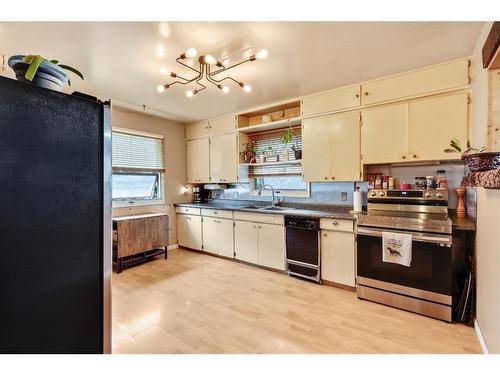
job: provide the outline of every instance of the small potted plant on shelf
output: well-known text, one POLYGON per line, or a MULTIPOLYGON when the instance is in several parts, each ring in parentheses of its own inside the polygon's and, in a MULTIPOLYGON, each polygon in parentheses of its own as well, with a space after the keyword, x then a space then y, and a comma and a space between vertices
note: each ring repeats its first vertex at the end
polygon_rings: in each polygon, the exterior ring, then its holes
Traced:
POLYGON ((500 168, 500 152, 486 152, 486 147, 476 148, 472 147, 470 141, 467 141, 466 148, 463 147, 458 139, 454 138, 450 141, 450 148, 443 150, 448 153, 457 152, 461 153, 461 159, 466 161, 468 167, 471 172, 481 172, 490 170, 500 168))
POLYGON ((299 161, 302 157, 302 151, 298 146, 298 139, 297 135, 293 132, 293 130, 290 125, 290 127, 285 131, 284 131, 281 137, 281 141, 284 146, 284 157, 286 161, 290 160, 289 150, 288 149, 288 145, 292 145, 290 147, 291 149, 294 153, 294 159, 299 161), (295 139, 295 143, 294 145, 294 141, 295 139))
POLYGON ((14 55, 9 58, 8 64, 14 71, 16 75, 16 79, 19 81, 31 83, 38 86, 62 92, 66 84, 71 85, 71 81, 65 71, 69 71, 75 74, 83 80, 84 78, 81 72, 71 66, 60 64, 58 60, 48 60, 39 55, 14 55))

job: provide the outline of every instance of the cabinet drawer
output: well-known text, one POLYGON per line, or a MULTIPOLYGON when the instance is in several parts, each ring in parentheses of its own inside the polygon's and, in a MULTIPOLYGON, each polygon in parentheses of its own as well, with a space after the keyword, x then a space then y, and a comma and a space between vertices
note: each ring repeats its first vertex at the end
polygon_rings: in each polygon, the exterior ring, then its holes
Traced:
POLYGON ((234 219, 237 220, 257 222, 264 223, 280 225, 284 225, 284 215, 277 215, 261 214, 248 212, 244 212, 234 211, 234 219))
POLYGON ((301 109, 302 115, 306 116, 345 109, 357 107, 361 105, 360 90, 360 85, 353 85, 333 90, 319 94, 302 98, 301 109))
POLYGON ((232 219, 233 217, 233 212, 231 211, 226 210, 210 209, 201 209, 201 215, 203 216, 212 217, 225 218, 232 219))
POLYGON ((320 221, 320 228, 326 230, 330 230, 348 232, 353 232, 354 230, 354 222, 351 220, 341 220, 337 219, 321 218, 320 221))
POLYGON ((201 214, 201 210, 200 208, 186 207, 176 207, 176 213, 191 214, 195 215, 199 215, 201 214))

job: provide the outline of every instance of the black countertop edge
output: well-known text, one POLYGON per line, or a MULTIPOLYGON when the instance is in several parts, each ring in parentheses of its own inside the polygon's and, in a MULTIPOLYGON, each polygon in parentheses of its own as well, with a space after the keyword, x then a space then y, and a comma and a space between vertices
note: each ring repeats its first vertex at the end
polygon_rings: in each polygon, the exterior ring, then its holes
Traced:
POLYGON ((453 209, 449 209, 449 217, 451 218, 452 222, 452 226, 453 230, 464 231, 476 231, 476 222, 474 218, 469 217, 461 218, 457 217, 456 212, 457 211, 453 209))

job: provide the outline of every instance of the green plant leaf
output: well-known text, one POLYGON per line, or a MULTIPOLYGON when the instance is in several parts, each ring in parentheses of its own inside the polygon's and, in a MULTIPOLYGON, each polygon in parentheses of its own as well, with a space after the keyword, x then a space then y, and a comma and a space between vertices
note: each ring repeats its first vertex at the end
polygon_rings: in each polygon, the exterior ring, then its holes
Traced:
POLYGON ((78 76, 83 80, 84 80, 84 78, 83 74, 76 69, 70 66, 62 64, 57 65, 63 69, 70 71, 78 76))
POLYGON ((25 75, 25 77, 28 81, 32 81, 34 78, 39 67, 43 62, 45 60, 42 56, 38 55, 33 58, 27 71, 25 75))
POLYGON ((50 62, 54 64, 58 64, 60 62, 57 60, 50 60, 50 62))

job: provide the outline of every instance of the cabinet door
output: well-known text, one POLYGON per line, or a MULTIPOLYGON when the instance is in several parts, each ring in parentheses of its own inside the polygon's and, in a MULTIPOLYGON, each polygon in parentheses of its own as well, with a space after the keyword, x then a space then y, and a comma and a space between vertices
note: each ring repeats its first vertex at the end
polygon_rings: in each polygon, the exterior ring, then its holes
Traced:
POLYGON ((209 138, 200 138, 202 139, 191 140, 186 142, 187 164, 187 181, 191 183, 206 183, 210 182, 209 177, 209 138))
POLYGON ((257 233, 258 229, 256 223, 240 221, 235 221, 234 234, 235 258, 244 261, 252 263, 257 264, 258 260, 257 249, 257 233))
POLYGON ((188 243, 188 247, 194 249, 201 250, 203 245, 202 236, 202 225, 201 216, 191 215, 186 215, 187 219, 188 235, 189 239, 188 243))
POLYGON ((378 103, 391 100, 438 92, 439 91, 467 86, 469 83, 469 62, 467 58, 433 66, 411 72, 404 73, 363 83, 362 86, 362 101, 363 105, 378 103))
POLYGON ((321 231, 321 276, 323 280, 329 281, 350 286, 355 286, 355 257, 354 259, 355 249, 354 234, 346 232, 326 231, 321 231))
POLYGON ((360 180, 360 113, 356 111, 332 116, 332 120, 329 125, 331 143, 330 150, 330 177, 336 181, 355 181, 360 180))
POLYGON ((362 161, 364 164, 375 163, 399 162, 407 159, 408 147, 408 104, 406 103, 392 105, 364 110, 362 112, 361 141, 361 147, 362 161))
POLYGON ((202 227, 203 229, 203 249, 204 251, 216 254, 218 253, 218 237, 219 221, 217 218, 207 217, 203 217, 202 227))
POLYGON ((189 235, 187 219, 187 215, 179 214, 177 216, 177 227, 178 243, 180 246, 189 247, 189 235))
POLYGON ((210 172, 211 182, 216 183, 220 183, 233 182, 237 181, 237 166, 238 158, 236 146, 236 136, 234 133, 224 134, 225 135, 214 136, 210 138, 210 172))
POLYGON ((208 130, 209 134, 214 134, 223 132, 227 132, 235 130, 236 126, 236 116, 232 115, 228 116, 227 116, 211 120, 208 123, 208 130))
POLYGON ((329 126, 333 115, 327 115, 303 120, 302 138, 303 146, 303 154, 302 158, 303 172, 303 176, 304 180, 310 182, 329 181, 331 176, 330 169, 330 147, 329 126))
POLYGON ((258 224, 258 264, 264 266, 276 269, 283 270, 285 269, 285 227, 271 224, 258 224))
POLYGON ((219 222, 218 227, 218 254, 222 256, 234 258, 234 239, 233 224, 233 220, 229 219, 217 219, 219 222))
POLYGON ((361 102, 360 95, 360 85, 353 85, 333 90, 319 94, 306 97, 303 98, 301 104, 301 111, 303 116, 306 116, 356 107, 360 106, 361 102))
POLYGON ((202 121, 204 122, 199 122, 185 125, 186 138, 191 138, 204 136, 208 134, 208 122, 206 121, 202 121))
POLYGON ((443 150, 449 148, 450 139, 455 138, 459 139, 462 145, 466 145, 468 130, 468 99, 466 93, 455 94, 412 101, 409 105, 409 129, 408 133, 409 145, 409 158, 412 160, 425 160, 456 159, 460 157, 458 153, 445 153, 443 150))

